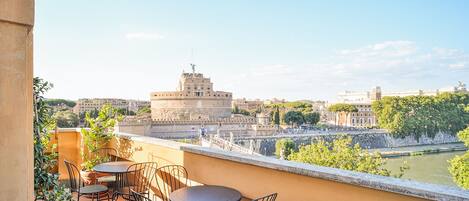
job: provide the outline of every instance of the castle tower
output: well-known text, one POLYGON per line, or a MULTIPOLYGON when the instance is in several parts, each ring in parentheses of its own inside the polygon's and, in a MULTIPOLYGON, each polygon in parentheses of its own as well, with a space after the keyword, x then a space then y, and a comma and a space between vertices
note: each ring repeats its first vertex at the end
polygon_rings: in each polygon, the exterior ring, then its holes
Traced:
POLYGON ((195 65, 191 65, 193 69, 192 73, 187 73, 183 72, 179 80, 176 91, 166 92, 155 92, 151 93, 151 115, 153 120, 210 120, 231 117, 231 109, 232 95, 230 92, 216 91, 213 90, 213 84, 209 78, 205 78, 203 74, 195 72, 195 65))

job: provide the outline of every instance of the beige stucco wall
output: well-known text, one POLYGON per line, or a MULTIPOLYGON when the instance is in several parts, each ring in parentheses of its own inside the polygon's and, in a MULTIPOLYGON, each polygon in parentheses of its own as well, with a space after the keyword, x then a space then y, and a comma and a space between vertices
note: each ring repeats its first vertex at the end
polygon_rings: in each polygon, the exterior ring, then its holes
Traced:
POLYGON ((34 182, 33 171, 32 111, 32 85, 33 67, 32 62, 33 44, 32 29, 34 21, 34 0, 0 0, 0 160, 0 177, 2 181, 0 184, 0 200, 19 201, 26 201, 33 200, 33 186, 34 182))
MULTIPOLYGON (((157 162, 159 167, 164 165, 175 164, 182 165, 187 169, 192 185, 200 183, 226 186, 234 188, 238 190, 246 197, 259 197, 268 193, 275 192, 279 193, 278 201, 321 201, 325 200, 346 201, 373 201, 377 200, 386 201, 409 201, 426 200, 419 198, 349 184, 276 170, 270 168, 252 165, 240 162, 231 161, 214 157, 192 153, 175 148, 148 142, 148 138, 144 138, 140 141, 134 141, 116 137, 109 146, 118 149, 120 156, 126 159, 138 162, 146 162, 150 161, 157 162)), ((59 133, 59 156, 72 158, 80 156, 72 156, 79 153, 77 143, 75 140, 79 140, 79 132, 75 135, 71 132, 59 133)), ((59 165, 60 172, 64 172, 64 167, 59 165)), ((153 190, 157 193, 157 187, 154 185, 153 190)), ((176 142, 169 142, 166 144, 173 144, 176 142)))

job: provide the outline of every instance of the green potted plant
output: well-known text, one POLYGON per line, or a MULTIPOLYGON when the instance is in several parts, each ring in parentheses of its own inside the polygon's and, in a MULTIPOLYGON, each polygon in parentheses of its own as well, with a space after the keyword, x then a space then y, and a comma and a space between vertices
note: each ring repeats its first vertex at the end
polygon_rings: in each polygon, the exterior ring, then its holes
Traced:
POLYGON ((89 128, 82 128, 81 132, 82 134, 84 147, 82 149, 81 153, 83 161, 82 166, 82 170, 81 174, 85 183, 90 184, 95 183, 96 178, 102 176, 106 176, 103 174, 97 173, 93 171, 94 166, 103 162, 107 160, 106 158, 101 156, 97 153, 99 149, 106 147, 111 140, 114 136, 114 127, 116 123, 122 119, 122 116, 118 114, 118 111, 109 104, 105 104, 100 110, 96 118, 92 118, 89 113, 86 113, 85 120, 89 128))

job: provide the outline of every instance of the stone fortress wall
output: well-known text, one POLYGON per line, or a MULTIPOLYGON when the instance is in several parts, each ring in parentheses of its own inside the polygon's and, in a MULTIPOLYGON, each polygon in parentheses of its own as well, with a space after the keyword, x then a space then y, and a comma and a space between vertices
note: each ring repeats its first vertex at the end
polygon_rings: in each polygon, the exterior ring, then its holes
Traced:
POLYGON ((215 134, 228 135, 232 133, 238 136, 255 133, 256 134, 272 134, 276 129, 269 125, 258 125, 258 118, 241 115, 232 114, 232 92, 213 91, 213 83, 201 73, 196 73, 194 67, 192 73, 182 73, 176 91, 164 92, 154 92, 150 94, 151 104, 151 117, 147 117, 143 119, 138 119, 130 118, 118 123, 118 131, 148 136, 163 138, 191 138, 198 137, 202 130, 207 134, 215 134))
POLYGON ((176 91, 168 92, 155 92, 151 93, 151 107, 152 113, 151 118, 156 121, 181 120, 210 120, 223 118, 227 118, 231 116, 231 109, 232 95, 230 92, 216 91, 213 90, 213 84, 210 79, 205 77, 200 73, 195 73, 195 69, 193 73, 183 73, 180 78, 176 91))

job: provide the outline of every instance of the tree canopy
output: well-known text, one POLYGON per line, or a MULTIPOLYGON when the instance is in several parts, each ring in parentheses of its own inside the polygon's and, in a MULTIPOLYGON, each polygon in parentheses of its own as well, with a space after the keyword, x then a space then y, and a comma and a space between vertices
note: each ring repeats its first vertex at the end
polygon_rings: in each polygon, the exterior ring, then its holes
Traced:
POLYGON ((290 154, 295 151, 295 144, 293 140, 291 139, 281 139, 277 141, 275 147, 276 147, 275 152, 276 156, 280 158, 287 159, 290 154))
MULTIPOLYGON (((469 151, 466 152, 466 153, 460 156, 457 156, 451 160, 450 161, 450 165, 449 170, 453 177, 453 179, 458 186, 465 189, 469 189, 469 151)), ((464 130, 459 132, 458 135, 459 139, 464 142, 464 143, 468 148, 469 146, 469 126, 464 130)), ((468 106, 467 109, 469 109, 468 106)))
MULTIPOLYGON (((289 156, 289 160, 329 167, 368 173, 385 176, 391 176, 391 172, 391 171, 382 167, 386 164, 386 160, 382 158, 379 153, 370 153, 360 148, 359 144, 352 145, 352 137, 342 137, 331 142, 319 141, 313 144, 301 147, 298 152, 294 152, 289 156)), ((401 177, 406 169, 409 169, 405 165, 401 167, 401 171, 397 174, 392 176, 401 177)))
POLYGON ((74 128, 78 126, 79 124, 79 119, 78 115, 70 111, 58 111, 53 115, 53 119, 55 119, 58 128, 74 128))
POLYGON ((151 110, 150 106, 147 106, 139 108, 137 112, 136 111, 136 115, 140 115, 151 114, 151 110))
POLYGON ((76 104, 76 102, 74 101, 62 99, 46 99, 45 102, 47 105, 52 106, 58 106, 63 104, 69 107, 74 107, 76 104))
POLYGON ((304 114, 304 118, 306 124, 307 123, 312 125, 316 125, 320 120, 320 114, 317 112, 311 112, 304 114))
POLYGON ((338 104, 334 104, 328 107, 328 110, 331 112, 358 112, 358 110, 356 106, 350 104, 342 103, 336 103, 338 104))
POLYGON ((293 124, 300 125, 304 123, 304 117, 302 113, 298 111, 290 111, 286 113, 285 112, 284 118, 284 122, 288 124, 293 124))
POLYGON ((277 108, 275 107, 282 108, 299 109, 311 108, 312 106, 312 104, 300 101, 296 101, 292 102, 280 103, 275 104, 271 104, 266 106, 268 108, 277 108))
POLYGON ((423 134, 429 136, 433 136, 439 132, 444 132, 454 134, 464 129, 469 121, 469 112, 465 108, 469 103, 469 94, 453 93, 445 93, 435 96, 419 96, 397 97, 385 97, 379 101, 375 101, 372 105, 372 109, 378 119, 379 126, 387 129, 394 135, 402 137, 413 134, 417 137, 423 134))

